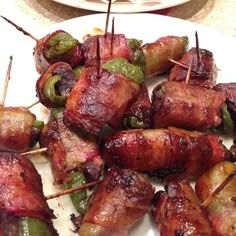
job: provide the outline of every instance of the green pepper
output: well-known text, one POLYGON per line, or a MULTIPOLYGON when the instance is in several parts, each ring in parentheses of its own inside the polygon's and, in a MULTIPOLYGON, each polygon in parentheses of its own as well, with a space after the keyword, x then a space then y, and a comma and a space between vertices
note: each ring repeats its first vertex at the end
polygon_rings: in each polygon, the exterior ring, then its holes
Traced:
POLYGON ((51 37, 48 41, 48 43, 44 51, 44 54, 46 58, 51 59, 55 58, 67 52, 74 47, 80 42, 69 34, 65 32, 60 32, 55 35, 51 37))
POLYGON ((80 75, 82 71, 85 67, 81 65, 80 65, 75 68, 73 70, 75 74, 75 75, 77 79, 80 75))
POLYGON ((42 130, 44 126, 44 122, 43 121, 35 120, 33 122, 33 127, 39 130, 42 130))
POLYGON ((137 40, 139 39, 130 38, 132 39, 128 39, 128 43, 129 47, 133 50, 131 51, 136 51, 141 45, 142 44, 142 40, 137 40))
POLYGON ((137 66, 144 72, 145 68, 145 57, 143 51, 141 49, 137 49, 134 53, 131 60, 132 64, 136 65, 137 66))
POLYGON ((233 135, 234 129, 234 125, 232 119, 225 103, 224 102, 221 108, 221 113, 223 134, 229 135, 233 135))
POLYGON ((137 118, 138 117, 133 116, 129 116, 125 118, 124 123, 125 121, 125 126, 133 129, 140 129, 144 128, 144 123, 137 118))
POLYGON ((64 115, 63 114, 64 107, 56 107, 58 108, 53 108, 51 111, 51 115, 55 117, 56 118, 60 118, 64 115))
POLYGON ((61 78, 59 75, 55 75, 50 77, 49 77, 45 83, 43 88, 43 92, 44 96, 50 100, 52 102, 59 106, 60 106, 64 105, 66 101, 66 97, 65 96, 57 95, 55 86, 56 84, 61 78))
POLYGON ((113 59, 102 65, 102 68, 117 73, 119 73, 133 80, 138 84, 141 84, 144 80, 144 74, 142 70, 137 66, 130 64, 126 59, 118 57, 118 58, 113 59))
POLYGON ((185 42, 185 43, 187 47, 189 43, 189 39, 188 36, 183 36, 181 37, 185 42))
POLYGON ((19 219, 19 231, 20 231, 19 235, 22 236, 52 236, 52 233, 49 228, 47 224, 41 220, 33 218, 23 217, 19 219))
MULTIPOLYGON (((71 193, 70 195, 72 202, 76 210, 82 215, 84 216, 87 203, 87 193, 86 189, 84 189, 71 193)), ((70 174, 71 174, 72 180, 69 182, 64 182, 65 188, 68 189, 81 186, 87 183, 84 175, 82 172, 78 171, 74 172, 73 170, 70 174)))
POLYGON ((160 91, 164 94, 165 94, 166 90, 165 86, 164 85, 160 87, 159 90, 160 91))

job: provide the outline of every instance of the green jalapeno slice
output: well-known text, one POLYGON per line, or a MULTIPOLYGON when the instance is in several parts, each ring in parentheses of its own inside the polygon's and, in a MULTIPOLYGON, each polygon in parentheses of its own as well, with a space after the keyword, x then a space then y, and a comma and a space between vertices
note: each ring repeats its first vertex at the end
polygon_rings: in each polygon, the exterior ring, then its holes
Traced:
POLYGON ((144 80, 144 74, 143 72, 139 67, 129 63, 126 59, 118 57, 118 58, 113 59, 102 65, 102 68, 116 73, 119 73, 133 80, 138 84, 141 84, 144 80))
POLYGON ((142 40, 134 39, 135 38, 131 38, 129 39, 128 40, 128 44, 132 51, 136 51, 142 44, 142 40))
POLYGON ((223 127, 222 128, 223 134, 229 135, 233 135, 234 129, 234 125, 232 119, 225 103, 224 102, 221 108, 221 112, 222 124, 223 127))
POLYGON ((19 219, 20 230, 19 235, 22 236, 52 236, 52 234, 47 224, 41 220, 33 218, 25 217, 23 217, 19 219))
POLYGON ((57 95, 56 89, 55 86, 57 82, 61 79, 61 77, 57 75, 56 75, 49 77, 45 83, 43 88, 43 92, 44 96, 52 102, 59 106, 60 106, 64 105, 66 101, 66 97, 65 96, 57 95))
POLYGON ((51 59, 55 58, 67 52, 74 47, 80 42, 69 34, 65 32, 60 32, 50 38, 47 43, 48 43, 44 51, 44 54, 46 58, 51 59))
MULTIPOLYGON (((77 211, 82 215, 84 216, 87 203, 87 193, 86 189, 82 189, 84 190, 79 190, 70 194, 71 199, 74 206, 77 211)), ((78 171, 73 171, 69 174, 71 174, 72 180, 69 182, 64 182, 65 188, 68 189, 81 186, 87 183, 84 175, 82 172, 78 171)))
POLYGON ((126 127, 129 127, 133 129, 140 129, 144 128, 144 123, 137 118, 138 117, 133 116, 129 116, 125 118, 124 122, 126 127))
POLYGON ((77 79, 78 79, 78 78, 80 75, 82 71, 85 67, 81 65, 78 66, 73 69, 73 70, 77 79))
POLYGON ((33 122, 33 127, 39 130, 42 130, 44 126, 44 122, 43 121, 35 120, 33 122))

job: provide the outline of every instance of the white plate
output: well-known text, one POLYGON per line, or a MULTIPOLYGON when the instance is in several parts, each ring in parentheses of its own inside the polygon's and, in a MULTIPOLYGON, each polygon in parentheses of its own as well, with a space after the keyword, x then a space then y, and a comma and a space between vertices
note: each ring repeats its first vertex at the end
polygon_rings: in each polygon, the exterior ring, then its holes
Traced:
MULTIPOLYGON (((111 6, 111 12, 118 13, 125 13, 144 12, 158 10, 167 8, 179 5, 191 1, 189 0, 113 0, 113 2, 111 6)), ((53 1, 66 5, 78 8, 90 10, 94 11, 107 12, 108 4, 108 0, 53 0, 53 1)))
MULTIPOLYGON (((124 33, 128 37, 141 39, 145 42, 151 42, 162 36, 170 35, 189 36, 190 46, 195 46, 195 32, 198 31, 200 47, 207 49, 213 52, 219 70, 217 82, 228 82, 232 81, 236 82, 235 71, 236 40, 226 36, 209 28, 174 18, 152 14, 116 14, 118 15, 111 15, 110 19, 115 16, 115 29, 116 33, 124 33)), ((20 105, 25 106, 29 105, 37 99, 35 95, 35 83, 38 78, 38 75, 35 69, 32 54, 35 42, 22 34, 0 18, 0 24, 1 32, 4 32, 0 38, 1 51, 0 62, 0 94, 1 94, 10 54, 14 56, 11 77, 6 101, 6 105, 16 106, 20 105)), ((96 14, 70 20, 53 26, 47 29, 43 32, 38 32, 38 38, 57 29, 63 29, 81 40, 84 34, 92 32, 94 28, 105 28, 106 14, 96 14)), ((78 235, 70 231, 74 228, 70 221, 70 214, 75 212, 68 196, 48 201, 50 205, 55 211, 57 218, 54 222, 61 236, 71 236, 78 235)), ((53 193, 59 191, 59 187, 53 185, 51 172, 49 163, 45 157, 41 156, 31 158, 39 172, 42 176, 45 196, 53 193)), ((147 215, 131 229, 128 236, 150 236, 159 235, 149 215, 147 215)), ((31 110, 37 115, 38 119, 47 120, 47 111, 42 105, 37 105, 31 110)), ((156 77, 158 78, 150 80, 150 89, 154 84, 158 83, 158 79, 163 77, 156 77)))

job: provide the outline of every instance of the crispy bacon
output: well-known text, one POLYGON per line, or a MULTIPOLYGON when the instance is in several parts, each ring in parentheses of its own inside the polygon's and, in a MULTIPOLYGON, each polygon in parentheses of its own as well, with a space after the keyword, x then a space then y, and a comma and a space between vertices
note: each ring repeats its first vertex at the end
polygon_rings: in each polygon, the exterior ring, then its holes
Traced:
MULTIPOLYGON (((192 70, 190 76, 189 84, 193 85, 197 85, 203 87, 209 88, 213 88, 214 87, 216 83, 216 79, 217 71, 212 52, 209 51, 205 49, 201 49, 191 48, 188 52, 187 51, 179 61, 181 63, 189 67, 191 60, 192 62, 192 70), (198 59, 197 51, 198 49, 200 60, 200 62, 198 59)), ((181 82, 185 82, 187 75, 187 69, 182 67, 178 65, 175 65, 170 71, 170 73, 167 80, 181 82)))
POLYGON ((97 67, 90 67, 83 70, 80 76, 80 79, 72 90, 67 100, 64 115, 67 120, 74 125, 78 126, 86 131, 97 135, 105 124, 108 124, 115 128, 119 126, 123 118, 126 109, 129 104, 139 92, 140 86, 130 79, 120 74, 110 72, 103 69, 98 73, 97 67))
POLYGON ((221 91, 225 93, 226 95, 226 102, 228 110, 234 123, 234 127, 236 127, 236 83, 232 82, 233 83, 220 83, 218 84, 213 88, 217 91, 221 91))
POLYGON ((85 215, 83 221, 83 223, 79 231, 79 236, 92 235, 92 232, 97 232, 97 236, 109 236, 122 235, 126 235, 128 230, 134 222, 138 221, 142 217, 151 210, 151 201, 154 195, 154 188, 142 174, 131 170, 114 168, 109 170, 104 179, 98 186, 91 198, 85 215))
POLYGON ((34 133, 38 131, 33 129, 33 123, 36 119, 35 115, 30 112, 27 108, 21 107, 0 107, 0 151, 6 151, 23 152, 29 149, 35 142, 38 137, 39 133, 34 133))
POLYGON ((141 46, 141 48, 144 54, 145 68, 145 77, 148 78, 154 76, 154 75, 163 73, 168 71, 173 65, 174 64, 168 60, 170 59, 179 60, 183 55, 186 51, 188 45, 188 41, 187 37, 171 36, 166 36, 160 38, 154 42, 152 43, 147 43, 141 46))
MULTIPOLYGON (((235 200, 236 192, 236 175, 234 175, 226 185, 220 190, 216 196, 211 198, 211 200, 205 209, 208 217, 217 235, 223 235, 232 236, 236 235, 236 198, 235 200)), ((231 174, 236 171, 236 165, 230 162, 225 161, 217 164, 210 169, 206 172, 197 180, 195 188, 197 196, 202 204, 203 204, 229 176, 231 174)))
POLYGON ((79 43, 74 47, 67 52, 61 55, 56 58, 50 59, 46 58, 45 53, 45 49, 48 45, 48 41, 57 34, 62 32, 65 33, 65 31, 61 30, 57 30, 50 34, 48 34, 44 37, 39 40, 38 41, 34 49, 34 57, 37 71, 40 74, 44 73, 53 63, 61 61, 70 64, 71 68, 77 65, 81 62, 83 61, 83 55, 81 47, 81 44, 79 43))
POLYGON ((103 64, 108 61, 112 59, 117 57, 121 57, 128 60, 129 61, 131 57, 132 53, 132 51, 128 44, 128 42, 124 34, 112 34, 108 33, 104 35, 99 35, 88 37, 83 43, 82 47, 84 55, 85 65, 86 67, 91 66, 97 66, 98 58, 97 59, 98 55, 99 55, 99 60, 101 64, 103 64), (97 50, 98 46, 97 44, 99 44, 99 54, 98 54, 97 50))
POLYGON ((49 67, 46 72, 42 74, 39 78, 36 83, 36 88, 37 96, 42 104, 49 108, 58 107, 58 105, 56 104, 47 97, 46 97, 44 93, 45 85, 48 79, 53 76, 58 76, 61 78, 60 79, 56 84, 55 88, 56 94, 61 96, 68 97, 69 94, 71 90, 75 85, 77 80, 74 72, 69 64, 62 62, 56 62, 49 67))
POLYGON ((206 130, 210 128, 217 127, 222 121, 220 116, 221 112, 221 105, 225 102, 226 98, 225 94, 222 92, 200 87, 177 82, 173 81, 168 81, 160 84, 154 88, 152 95, 152 103, 154 111, 153 122, 154 128, 161 128, 171 126, 193 130, 206 130))
POLYGON ((165 187, 165 191, 158 191, 155 195, 155 200, 153 212, 153 216, 159 230, 161 236, 168 235, 182 236, 183 235, 194 235, 198 236, 202 235, 213 236, 215 235, 207 218, 197 199, 193 189, 188 181, 184 180, 179 182, 174 181, 169 183, 165 187))
POLYGON ((72 170, 81 169, 86 174, 88 180, 97 180, 100 176, 103 168, 103 164, 95 137, 91 135, 83 133, 80 131, 66 126, 63 120, 62 112, 56 115, 51 115, 48 123, 44 128, 40 139, 40 143, 42 147, 47 147, 47 152, 51 162, 52 170, 53 175, 56 183, 61 184, 66 178, 70 178, 69 174, 72 170))
POLYGON ((130 117, 134 117, 138 119, 138 121, 142 123, 143 128, 151 128, 152 126, 152 107, 151 102, 149 96, 147 87, 145 83, 142 83, 140 92, 134 101, 130 104, 125 113, 124 120, 124 126, 126 129, 130 129, 129 123, 128 121, 130 117))
POLYGON ((30 217, 42 220, 51 226, 52 222, 51 219, 54 218, 52 210, 49 207, 43 194, 42 183, 40 175, 37 172, 34 166, 29 159, 24 158, 17 154, 13 153, 6 153, 2 152, 0 155, 0 210, 1 213, 11 214, 17 217, 30 217))
POLYGON ((103 149, 103 157, 109 166, 119 166, 125 168, 130 168, 134 170, 156 175, 159 177, 169 179, 177 178, 181 179, 184 178, 191 179, 200 175, 216 163, 229 158, 229 154, 226 148, 222 143, 218 135, 203 133, 195 131, 188 131, 171 127, 167 129, 154 129, 121 131, 106 138, 103 149))

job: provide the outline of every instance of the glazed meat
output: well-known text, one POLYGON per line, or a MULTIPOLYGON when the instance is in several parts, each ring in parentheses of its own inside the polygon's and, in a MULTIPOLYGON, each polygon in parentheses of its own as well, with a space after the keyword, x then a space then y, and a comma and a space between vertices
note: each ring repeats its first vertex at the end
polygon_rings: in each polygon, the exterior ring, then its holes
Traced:
POLYGON ((226 104, 232 120, 234 124, 234 127, 236 127, 236 83, 232 83, 234 82, 230 83, 219 83, 213 88, 217 91, 221 91, 225 93, 226 95, 226 104))
POLYGON ((6 232, 6 230, 11 226, 3 224, 6 222, 10 222, 14 223, 21 218, 29 218, 36 219, 43 222, 48 226, 51 232, 51 235, 58 235, 52 225, 52 218, 54 218, 52 210, 49 207, 43 194, 42 183, 40 175, 37 172, 34 166, 29 159, 24 158, 17 154, 13 153, 6 153, 2 152, 0 155, 0 212, 1 219, 0 224, 0 232, 4 235, 12 235, 11 232, 6 232))
POLYGON ((221 105, 225 102, 226 98, 225 94, 222 92, 177 82, 172 81, 168 81, 160 84, 154 88, 152 95, 152 104, 154 112, 153 120, 153 124, 155 128, 164 128, 169 126, 173 126, 193 130, 205 130, 216 127, 221 124, 221 105))
POLYGON ((143 130, 139 129, 135 130, 121 131, 106 138, 103 147, 103 157, 109 166, 119 166, 125 168, 130 168, 137 171, 146 172, 150 174, 154 174, 162 178, 186 178, 190 179, 200 175, 216 163, 229 158, 228 152, 226 148, 222 143, 218 135, 204 133, 193 131, 188 131, 171 127, 167 129, 149 129, 143 130))
POLYGON ((145 214, 151 210, 151 201, 154 195, 154 189, 145 177, 141 174, 131 170, 114 168, 109 170, 104 179, 98 186, 91 198, 81 227, 79 231, 79 236, 89 236, 93 234, 92 232, 96 232, 96 236, 105 236, 126 235, 129 228, 137 221, 142 218, 145 214))
POLYGON ((157 39, 155 42, 151 43, 147 43, 141 46, 141 49, 144 55, 144 61, 145 65, 144 66, 145 78, 149 78, 155 75, 163 73, 168 71, 173 65, 174 64, 168 60, 170 59, 179 60, 183 55, 186 51, 188 44, 188 38, 186 37, 172 36, 167 36, 157 39))
POLYGON ((179 182, 173 181, 169 183, 165 187, 165 191, 158 191, 155 195, 155 199, 153 213, 153 217, 156 223, 161 236, 181 235, 198 236, 208 235, 207 236, 213 235, 217 235, 213 231, 204 211, 201 207, 192 187, 188 181, 184 180, 179 182))
POLYGON ((99 73, 96 67, 88 67, 82 71, 80 78, 68 97, 64 113, 65 118, 72 124, 75 125, 88 132, 98 135, 105 124, 109 124, 111 127, 116 128, 120 125, 127 107, 128 105, 134 98, 139 93, 140 87, 137 83, 127 77, 117 73, 110 72, 107 70, 102 69, 99 73))
POLYGON ((152 116, 153 110, 152 112, 152 107, 147 87, 145 83, 142 83, 140 92, 136 98, 134 100, 129 106, 126 111, 124 117, 124 126, 126 129, 137 128, 151 128, 152 126, 152 116))
POLYGON ((66 126, 63 120, 63 110, 59 111, 53 110, 48 123, 45 126, 41 134, 40 143, 42 147, 47 147, 47 152, 51 162, 52 172, 56 183, 60 184, 68 178, 69 178, 69 173, 73 170, 77 170, 79 169, 87 175, 89 180, 95 181, 100 177, 103 167, 103 163, 101 159, 100 152, 98 148, 97 141, 95 137, 89 134, 84 133, 76 129, 66 126))
POLYGON ((85 65, 86 67, 91 66, 97 66, 99 60, 101 65, 108 61, 112 59, 117 57, 121 57, 126 59, 129 61, 132 55, 132 51, 124 34, 112 34, 108 33, 104 35, 98 35, 89 37, 83 42, 83 46, 82 47, 84 55, 85 61, 85 65))
MULTIPOLYGON (((216 78, 217 72, 216 67, 213 56, 213 53, 208 50, 199 48, 199 49, 195 48, 191 48, 188 52, 187 51, 179 61, 181 63, 189 67, 191 61, 192 63, 192 70, 190 76, 189 84, 208 88, 212 88, 215 86, 216 82, 216 78), (198 56, 198 52, 199 54, 199 59, 198 56)), ((171 70, 168 77, 168 80, 172 81, 181 82, 185 82, 187 75, 187 69, 184 68, 178 65, 175 65, 171 70)))
POLYGON ((0 106, 0 151, 6 151, 23 152, 31 148, 37 141, 41 130, 34 127, 34 121, 36 120, 36 116, 32 113, 26 108, 22 107, 4 107, 0 106))

